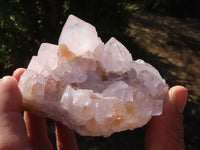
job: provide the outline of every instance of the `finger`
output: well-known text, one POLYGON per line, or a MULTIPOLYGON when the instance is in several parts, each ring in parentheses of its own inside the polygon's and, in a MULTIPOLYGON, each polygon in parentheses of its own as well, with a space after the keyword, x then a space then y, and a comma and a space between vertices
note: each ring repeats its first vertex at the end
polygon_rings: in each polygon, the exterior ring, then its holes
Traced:
POLYGON ((167 149, 174 150, 180 150, 184 149, 183 127, 183 115, 182 113, 184 109, 187 99, 187 89, 181 86, 175 86, 170 89, 168 93, 164 102, 163 111, 162 115, 160 116, 152 117, 151 121, 149 123, 146 134, 145 141, 145 146, 147 150, 161 150, 159 149, 166 150, 164 149, 169 150, 167 149))
POLYGON ((55 122, 56 130, 57 147, 58 150, 78 150, 78 147, 75 135, 73 131, 67 127, 58 122, 55 122))
POLYGON ((13 74, 13 78, 14 76, 18 82, 20 78, 20 77, 26 69, 22 68, 19 68, 15 70, 13 74))
POLYGON ((21 112, 22 112, 21 101, 22 97, 17 85, 17 82, 15 78, 7 76, 0 80, 0 149, 3 150, 10 150, 14 149, 16 150, 27 149, 25 148, 30 149, 28 142, 28 139, 26 134, 26 130, 23 118, 21 112))
POLYGON ((26 125, 28 137, 30 143, 33 148, 33 149, 38 150, 49 150, 53 149, 53 148, 47 134, 46 123, 46 122, 45 118, 38 117, 30 113, 26 112, 24 112, 24 118, 26 125))
MULTIPOLYGON (((28 136, 28 139, 31 145, 34 149, 38 150, 49 149, 47 150, 53 149, 50 141, 47 134, 46 126, 46 122, 45 118, 41 118, 34 115, 30 113, 26 112, 24 112, 24 118, 26 125, 27 132, 28 136)), ((20 69, 15 70, 13 74, 17 81, 19 81, 20 77, 24 72, 27 69, 22 68, 18 68, 20 69)))

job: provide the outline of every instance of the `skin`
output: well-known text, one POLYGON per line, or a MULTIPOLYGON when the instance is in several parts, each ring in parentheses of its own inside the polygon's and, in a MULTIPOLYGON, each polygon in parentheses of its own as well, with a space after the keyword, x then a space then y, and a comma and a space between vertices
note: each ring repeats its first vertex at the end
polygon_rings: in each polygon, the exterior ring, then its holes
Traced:
MULTIPOLYGON (((0 80, 0 150, 49 150, 53 149, 53 148, 47 135, 46 125, 45 118, 41 118, 27 112, 24 112, 22 108, 22 97, 17 85, 20 77, 23 73, 26 70, 21 68, 15 71, 12 76, 7 76, 1 79, 0 80)), ((145 149, 148 150, 180 150, 184 149, 183 128, 183 112, 187 98, 187 91, 185 87, 179 86, 174 86, 169 90, 164 103, 163 112, 161 116, 152 117, 151 121, 149 122, 148 127, 146 134, 145 141, 145 149)), ((60 123, 56 122, 55 124, 56 128, 57 148, 59 150, 78 150, 77 143, 73 131, 68 128, 60 123)))
POLYGON ((145 139, 145 149, 148 150, 183 150, 184 148, 184 143, 183 122, 183 111, 187 100, 187 96, 188 94, 186 88, 185 88, 181 86, 174 86, 169 90, 165 100, 164 103, 163 112, 161 116, 152 117, 152 118, 149 123, 148 126, 145 139))

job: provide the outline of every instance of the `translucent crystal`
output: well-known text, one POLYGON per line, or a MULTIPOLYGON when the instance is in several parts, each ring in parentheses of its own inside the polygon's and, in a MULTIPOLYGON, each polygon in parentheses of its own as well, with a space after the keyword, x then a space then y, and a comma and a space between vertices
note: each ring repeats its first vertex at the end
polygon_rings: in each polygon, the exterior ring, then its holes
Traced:
POLYGON ((60 36, 59 40, 59 44, 63 44, 67 46, 69 49, 71 51, 77 55, 80 55, 87 51, 89 51, 93 52, 94 49, 101 43, 102 43, 101 39, 97 37, 97 33, 95 27, 88 23, 72 15, 71 14, 68 18, 67 22, 65 24, 60 36))
POLYGON ((115 97, 120 99, 124 101, 133 101, 133 91, 132 87, 126 84, 126 83, 122 81, 118 81, 116 82, 115 82, 109 85, 108 86, 103 92, 102 95, 103 93, 103 97, 115 97))
POLYGON ((112 37, 104 46, 100 46, 95 49, 94 53, 96 58, 102 65, 105 69, 107 73, 113 72, 114 73, 122 74, 126 72, 130 69, 130 67, 129 65, 132 60, 132 57, 128 50, 119 42, 114 38, 112 37))
POLYGON ((23 96, 23 104, 25 109, 34 113, 48 117, 61 122, 70 128, 82 135, 97 136, 109 136, 115 132, 131 129, 131 130, 144 125, 150 120, 152 116, 162 114, 162 109, 163 101, 168 90, 168 86, 157 70, 152 66, 142 60, 133 60, 131 55, 127 49, 118 41, 112 37, 105 45, 97 35, 95 27, 88 23, 72 15, 70 15, 65 24, 59 39, 58 45, 46 43, 42 43, 38 52, 38 56, 33 56, 27 69, 21 77, 19 83, 19 87, 23 96))

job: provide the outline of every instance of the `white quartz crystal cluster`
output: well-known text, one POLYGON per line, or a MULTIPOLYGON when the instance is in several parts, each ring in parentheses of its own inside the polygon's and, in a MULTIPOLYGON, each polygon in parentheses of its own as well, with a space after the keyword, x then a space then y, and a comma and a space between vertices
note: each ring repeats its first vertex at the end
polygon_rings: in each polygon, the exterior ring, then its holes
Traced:
POLYGON ((19 83, 19 87, 23 96, 23 102, 24 108, 35 113, 48 117, 61 122, 82 135, 97 136, 102 136, 106 137, 116 132, 130 129, 131 130, 144 125, 149 121, 151 117, 162 113, 162 108, 163 100, 168 90, 168 86, 162 78, 157 70, 149 64, 141 60, 133 61, 132 57, 128 50, 118 41, 112 37, 105 45, 98 36, 95 27, 88 23, 70 14, 65 24, 59 39, 58 45, 46 43, 41 44, 39 51, 37 56, 33 56, 31 61, 27 69, 21 77, 19 83))

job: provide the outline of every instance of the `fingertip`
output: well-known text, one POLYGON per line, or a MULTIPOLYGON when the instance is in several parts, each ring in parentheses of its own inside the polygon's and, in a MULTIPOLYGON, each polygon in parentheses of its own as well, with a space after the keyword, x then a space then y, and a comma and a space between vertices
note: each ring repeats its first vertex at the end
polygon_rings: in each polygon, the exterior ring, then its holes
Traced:
POLYGON ((17 81, 14 77, 10 76, 6 76, 2 78, 0 84, 0 96, 1 94, 0 101, 1 101, 0 110, 1 112, 14 111, 21 112, 21 94, 17 85, 17 81))
POLYGON ((146 149, 156 149, 154 150, 161 149, 172 149, 184 149, 183 127, 183 115, 182 113, 184 109, 187 99, 187 89, 184 87, 179 85, 171 88, 169 90, 164 101, 163 111, 162 115, 153 117, 149 123, 147 130, 145 139, 145 143, 146 149))
POLYGON ((188 93, 186 88, 182 86, 178 85, 180 86, 175 86, 170 89, 169 92, 169 101, 174 102, 178 111, 181 113, 183 112, 187 101, 188 93))
POLYGON ((24 72, 26 69, 23 68, 20 68, 16 69, 13 73, 13 78, 14 76, 16 80, 19 81, 20 77, 24 72))
POLYGON ((169 89, 169 92, 170 100, 175 100, 177 97, 179 93, 187 93, 187 90, 184 86, 178 85, 176 86, 175 86, 169 89))
POLYGON ((6 83, 6 84, 10 83, 8 84, 12 84, 15 83, 13 84, 17 83, 15 78, 14 78, 11 76, 4 76, 2 79, 2 81, 6 83))

